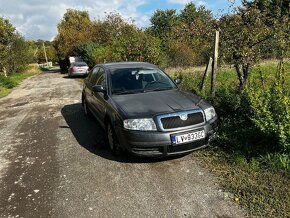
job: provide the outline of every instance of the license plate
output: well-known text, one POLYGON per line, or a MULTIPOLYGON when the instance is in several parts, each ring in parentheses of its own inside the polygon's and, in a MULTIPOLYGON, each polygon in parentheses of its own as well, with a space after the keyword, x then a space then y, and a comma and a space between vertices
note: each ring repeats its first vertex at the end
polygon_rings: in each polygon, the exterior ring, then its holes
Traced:
POLYGON ((192 133, 188 133, 180 135, 175 135, 171 136, 171 140, 173 145, 175 145, 191 142, 201 139, 205 138, 205 131, 203 130, 199 131, 193 132, 192 133))

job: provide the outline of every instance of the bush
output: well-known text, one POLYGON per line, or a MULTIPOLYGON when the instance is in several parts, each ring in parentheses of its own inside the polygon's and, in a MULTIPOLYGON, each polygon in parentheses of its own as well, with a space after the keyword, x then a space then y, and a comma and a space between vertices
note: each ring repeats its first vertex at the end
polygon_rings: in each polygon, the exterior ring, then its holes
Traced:
POLYGON ((264 79, 265 78, 261 77, 261 87, 251 87, 247 92, 249 97, 250 103, 251 115, 251 119, 255 125, 263 135, 266 142, 270 144, 271 150, 278 152, 285 152, 290 153, 290 101, 289 92, 284 85, 285 83, 285 70, 282 61, 278 67, 276 75, 274 84, 269 85, 265 85, 264 79))

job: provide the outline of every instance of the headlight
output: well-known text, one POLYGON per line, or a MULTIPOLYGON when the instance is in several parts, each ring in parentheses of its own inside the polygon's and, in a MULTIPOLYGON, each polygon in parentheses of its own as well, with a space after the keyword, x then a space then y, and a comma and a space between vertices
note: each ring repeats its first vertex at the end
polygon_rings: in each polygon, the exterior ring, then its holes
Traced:
POLYGON ((214 118, 216 115, 215 109, 212 107, 208 107, 210 108, 204 109, 204 110, 206 118, 207 122, 208 121, 214 118))
POLYGON ((154 120, 150 118, 145 118, 147 119, 130 119, 124 120, 124 128, 132 130, 152 131, 157 130, 156 127, 154 120))

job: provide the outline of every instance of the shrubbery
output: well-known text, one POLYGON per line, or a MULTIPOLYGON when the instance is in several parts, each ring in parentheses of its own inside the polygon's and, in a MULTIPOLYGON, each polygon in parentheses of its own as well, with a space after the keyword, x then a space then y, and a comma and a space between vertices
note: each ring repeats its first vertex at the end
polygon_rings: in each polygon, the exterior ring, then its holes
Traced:
POLYGON ((228 70, 219 73, 218 79, 220 83, 217 88, 215 97, 211 98, 207 90, 203 91, 199 91, 199 84, 201 80, 201 73, 197 72, 193 73, 182 73, 176 72, 174 77, 179 76, 182 80, 180 87, 185 90, 193 91, 209 100, 214 105, 219 116, 219 129, 217 139, 214 144, 221 148, 234 157, 241 156, 250 162, 255 159, 281 169, 289 169, 290 165, 290 99, 289 95, 290 91, 288 84, 289 77, 286 73, 290 66, 281 62, 278 66, 276 71, 273 65, 261 67, 256 67, 253 71, 249 86, 244 92, 240 93, 238 87, 234 85, 233 73, 228 70))
POLYGON ((260 86, 256 86, 255 88, 250 87, 247 92, 249 97, 251 109, 251 119, 255 125, 259 130, 264 137, 265 143, 269 144, 267 147, 276 152, 285 152, 290 154, 290 106, 289 87, 285 87, 285 69, 282 62, 281 62, 278 67, 274 82, 271 84, 267 85, 262 77, 260 86))
POLYGON ((19 72, 23 71, 32 60, 33 58, 33 52, 30 48, 29 44, 15 29, 10 23, 9 21, 1 17, 0 18, 0 72, 5 72, 8 74, 15 72, 19 72))

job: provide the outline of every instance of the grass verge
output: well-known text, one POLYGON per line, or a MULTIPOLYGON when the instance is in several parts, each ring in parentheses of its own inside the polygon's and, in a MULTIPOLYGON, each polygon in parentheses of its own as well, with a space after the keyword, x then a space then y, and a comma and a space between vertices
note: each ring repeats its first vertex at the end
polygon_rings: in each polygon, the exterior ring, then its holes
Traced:
POLYGON ((7 96, 12 90, 14 87, 18 86, 21 82, 22 81, 27 78, 35 75, 40 74, 41 70, 37 67, 39 66, 33 64, 28 66, 27 70, 21 73, 14 73, 8 76, 9 77, 0 76, 0 98, 7 96))
POLYGON ((247 209, 248 216, 253 217, 290 217, 290 184, 289 186, 290 173, 273 168, 263 164, 263 162, 257 158, 253 158, 247 161, 242 155, 234 154, 230 154, 225 152, 219 148, 211 146, 207 149, 194 153, 194 157, 200 160, 203 166, 215 175, 218 179, 219 183, 228 197, 230 198, 238 204, 247 209))

